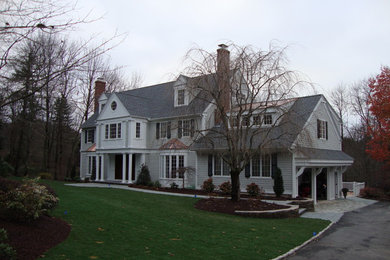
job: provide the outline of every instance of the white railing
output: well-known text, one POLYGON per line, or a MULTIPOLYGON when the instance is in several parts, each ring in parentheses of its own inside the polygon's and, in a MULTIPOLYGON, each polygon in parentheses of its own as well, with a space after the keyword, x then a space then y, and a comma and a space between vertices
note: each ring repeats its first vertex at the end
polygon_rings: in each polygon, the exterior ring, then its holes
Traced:
POLYGON ((360 194, 360 190, 366 187, 364 182, 343 182, 343 188, 348 188, 348 190, 353 192, 354 196, 358 196, 360 194))

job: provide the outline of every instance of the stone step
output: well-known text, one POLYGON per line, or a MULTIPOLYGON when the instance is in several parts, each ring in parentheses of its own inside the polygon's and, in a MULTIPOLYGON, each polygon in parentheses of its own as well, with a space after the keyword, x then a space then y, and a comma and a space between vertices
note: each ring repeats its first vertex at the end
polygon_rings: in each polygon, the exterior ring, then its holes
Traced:
POLYGON ((305 209, 307 208, 299 208, 299 215, 301 215, 308 210, 305 209))

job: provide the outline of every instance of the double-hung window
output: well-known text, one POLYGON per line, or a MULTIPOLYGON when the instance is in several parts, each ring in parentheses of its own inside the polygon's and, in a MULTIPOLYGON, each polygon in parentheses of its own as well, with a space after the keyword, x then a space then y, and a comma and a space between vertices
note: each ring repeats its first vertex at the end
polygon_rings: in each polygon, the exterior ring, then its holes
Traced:
POLYGON ((136 123, 136 138, 140 138, 141 134, 141 123, 137 122, 136 123))
POLYGON ((115 123, 113 124, 109 124, 105 125, 105 139, 114 139, 121 138, 121 123, 115 123))
POLYGON ((320 139, 328 139, 328 125, 327 121, 321 120, 317 120, 317 137, 320 139))
POLYGON ((271 155, 267 154, 264 154, 260 156, 254 156, 251 161, 251 176, 254 177, 271 177, 271 173, 272 171, 271 166, 272 168, 271 159, 271 155))
POLYGON ((178 137, 180 138, 185 136, 189 136, 193 137, 194 136, 195 128, 195 120, 193 119, 188 119, 184 120, 179 120, 178 123, 178 137))
POLYGON ((230 168, 228 164, 223 160, 221 156, 217 155, 214 155, 213 158, 213 175, 216 176, 229 176, 230 174, 230 168))
POLYGON ((91 130, 86 130, 85 133, 85 143, 94 143, 94 134, 95 130, 93 129, 89 129, 91 130))
POLYGON ((185 89, 179 89, 177 92, 177 104, 180 105, 184 105, 185 103, 185 89))
POLYGON ((273 123, 273 121, 272 114, 265 114, 263 117, 264 125, 272 125, 273 123))

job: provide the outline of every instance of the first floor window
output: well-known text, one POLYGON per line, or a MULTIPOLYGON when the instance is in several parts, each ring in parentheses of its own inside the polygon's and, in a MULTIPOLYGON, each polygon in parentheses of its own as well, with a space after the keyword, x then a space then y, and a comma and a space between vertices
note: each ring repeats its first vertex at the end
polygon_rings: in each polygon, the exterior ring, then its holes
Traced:
POLYGON ((251 162, 251 168, 250 166, 251 172, 251 176, 254 177, 271 177, 272 167, 271 159, 271 155, 269 154, 264 154, 260 156, 260 155, 252 157, 251 162))
POLYGON ((268 154, 264 154, 266 155, 262 155, 262 177, 271 177, 271 156, 268 154))
POLYGON ((161 168, 163 171, 161 175, 164 178, 183 178, 184 176, 185 170, 184 159, 184 155, 165 155, 161 157, 162 166, 161 168))
POLYGON ((90 176, 95 176, 96 174, 96 157, 94 156, 89 156, 88 159, 88 174, 92 175, 90 176))
POLYGON ((252 158, 252 176, 255 177, 260 177, 260 160, 259 156, 255 156, 257 157, 252 158))
POLYGON ((216 176, 229 176, 230 174, 230 168, 227 162, 226 163, 220 155, 214 155, 213 158, 213 175, 216 176))

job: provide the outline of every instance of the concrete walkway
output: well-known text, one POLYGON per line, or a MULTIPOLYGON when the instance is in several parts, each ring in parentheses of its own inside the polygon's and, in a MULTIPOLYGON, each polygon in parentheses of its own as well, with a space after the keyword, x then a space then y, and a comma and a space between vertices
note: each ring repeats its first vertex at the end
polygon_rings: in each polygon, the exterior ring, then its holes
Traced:
POLYGON ((165 192, 152 190, 142 189, 129 187, 126 185, 115 184, 99 183, 72 183, 70 184, 65 184, 65 185, 77 187, 86 187, 107 188, 111 188, 127 190, 155 194, 164 195, 177 196, 182 197, 203 198, 209 198, 209 196, 199 195, 184 194, 176 193, 165 192))
POLYGON ((304 213, 301 217, 310 218, 315 218, 329 220, 334 223, 340 220, 344 213, 352 211, 372 204, 378 201, 351 196, 345 198, 328 201, 319 201, 315 207, 315 212, 308 212, 304 213))

